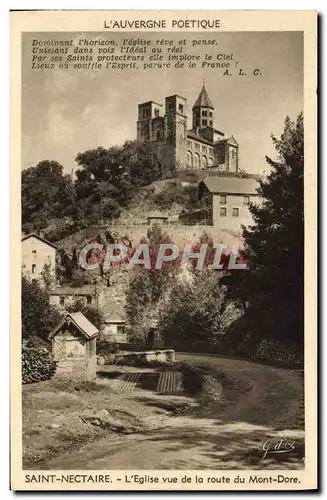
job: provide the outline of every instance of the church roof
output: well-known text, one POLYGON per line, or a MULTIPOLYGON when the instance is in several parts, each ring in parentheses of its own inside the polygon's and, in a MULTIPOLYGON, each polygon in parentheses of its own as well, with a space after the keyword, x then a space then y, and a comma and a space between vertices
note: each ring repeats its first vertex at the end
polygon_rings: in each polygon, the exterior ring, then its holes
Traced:
POLYGON ((235 138, 234 137, 234 136, 229 137, 231 138, 223 139, 219 140, 216 144, 218 144, 227 143, 238 147, 239 145, 235 138))
POLYGON ((214 109, 214 107, 210 98, 205 87, 205 85, 203 85, 202 89, 193 107, 193 108, 200 107, 209 107, 213 109, 214 109))
POLYGON ((207 177, 202 181, 203 183, 211 193, 216 194, 224 193, 225 194, 232 194, 251 195, 258 194, 256 190, 259 186, 257 179, 253 178, 229 177, 207 177))

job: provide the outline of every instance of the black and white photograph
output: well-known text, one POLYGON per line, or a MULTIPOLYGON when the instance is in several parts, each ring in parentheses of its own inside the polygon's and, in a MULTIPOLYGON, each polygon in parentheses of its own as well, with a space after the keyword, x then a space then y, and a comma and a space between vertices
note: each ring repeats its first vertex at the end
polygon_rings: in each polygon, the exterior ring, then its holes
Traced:
MULTIPOLYGON (((104 489, 185 489, 301 489, 301 473, 315 466, 310 453, 316 444, 308 438, 306 364, 312 362, 313 394, 315 390, 313 350, 308 353, 305 310, 307 280, 305 242, 308 174, 316 169, 314 157, 308 160, 306 126, 305 33, 303 29, 219 30, 221 15, 200 16, 200 11, 171 17, 164 25, 165 15, 128 18, 128 12, 106 12, 99 30, 57 29, 22 30, 20 35, 21 89, 20 253, 20 330, 15 337, 20 346, 21 467, 26 489, 79 487, 104 489)), ((307 22, 314 32, 313 12, 307 22)))

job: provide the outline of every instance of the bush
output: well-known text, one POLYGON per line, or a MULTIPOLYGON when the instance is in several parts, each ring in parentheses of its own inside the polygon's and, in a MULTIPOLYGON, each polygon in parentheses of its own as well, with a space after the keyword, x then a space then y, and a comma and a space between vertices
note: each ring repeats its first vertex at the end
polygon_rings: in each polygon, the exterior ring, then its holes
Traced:
POLYGON ((23 384, 31 383, 49 379, 55 374, 56 368, 56 363, 53 359, 52 354, 45 348, 39 348, 23 343, 22 350, 22 380, 23 384))
POLYGON ((303 359, 296 347, 291 346, 287 346, 283 344, 276 340, 271 339, 267 340, 262 340, 258 346, 255 354, 253 357, 255 360, 270 361, 283 365, 301 366, 303 363, 303 359))

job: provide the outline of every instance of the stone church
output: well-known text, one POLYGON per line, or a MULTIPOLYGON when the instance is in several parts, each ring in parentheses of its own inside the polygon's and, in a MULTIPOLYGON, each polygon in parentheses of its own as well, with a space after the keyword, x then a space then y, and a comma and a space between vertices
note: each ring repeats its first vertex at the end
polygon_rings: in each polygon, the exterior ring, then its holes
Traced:
POLYGON ((156 144, 163 149, 167 161, 175 165, 177 170, 211 170, 221 172, 237 172, 239 167, 239 145, 233 136, 226 138, 224 133, 214 127, 214 116, 215 110, 204 84, 201 91, 192 108, 192 128, 188 129, 188 121, 186 113, 187 105, 187 100, 176 94, 165 98, 165 106, 153 101, 149 101, 138 105, 137 137, 138 141, 148 141, 156 144))

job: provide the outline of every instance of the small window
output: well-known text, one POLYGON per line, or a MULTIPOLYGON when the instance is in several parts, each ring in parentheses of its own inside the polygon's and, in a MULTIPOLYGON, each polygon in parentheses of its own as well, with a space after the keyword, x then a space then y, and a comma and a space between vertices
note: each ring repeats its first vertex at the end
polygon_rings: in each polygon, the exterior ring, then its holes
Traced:
POLYGON ((181 104, 179 104, 179 112, 182 113, 184 112, 184 106, 181 104))
POLYGON ((220 195, 220 203, 222 204, 226 204, 227 200, 227 198, 225 194, 221 194, 223 195, 220 195))
POLYGON ((87 303, 88 305, 92 304, 92 297, 91 296, 87 296, 87 303))
POLYGON ((36 257, 36 250, 32 250, 32 255, 36 257))
POLYGON ((159 110, 157 109, 155 109, 155 117, 158 117, 159 115, 159 110))
POLYGON ((207 110, 203 110, 202 113, 202 115, 203 117, 207 117, 207 110))
POLYGON ((62 307, 65 303, 65 298, 64 297, 60 297, 59 302, 62 307))
POLYGON ((211 128, 213 124, 212 120, 209 120, 209 125, 211 128))
POLYGON ((202 120, 203 126, 207 126, 207 120, 205 119, 206 120, 202 120))
POLYGON ((117 334, 120 335, 124 335, 125 329, 124 325, 117 325, 117 334))
POLYGON ((233 208, 232 211, 232 216, 234 217, 238 217, 239 215, 239 208, 233 208))
POLYGON ((35 274, 36 272, 36 264, 32 264, 32 274, 35 274))
POLYGON ((244 204, 247 205, 250 203, 250 196, 244 196, 244 204))
POLYGON ((220 216, 224 217, 225 216, 227 215, 227 211, 226 207, 220 207, 220 216))
POLYGON ((213 115, 212 111, 209 111, 209 115, 211 119, 213 115))

